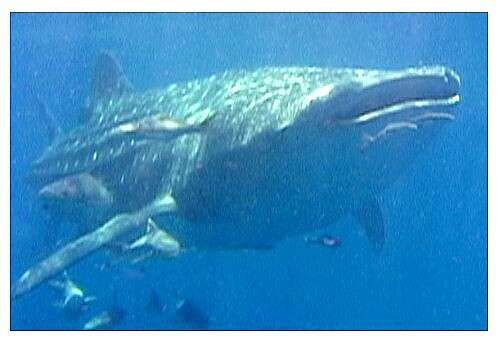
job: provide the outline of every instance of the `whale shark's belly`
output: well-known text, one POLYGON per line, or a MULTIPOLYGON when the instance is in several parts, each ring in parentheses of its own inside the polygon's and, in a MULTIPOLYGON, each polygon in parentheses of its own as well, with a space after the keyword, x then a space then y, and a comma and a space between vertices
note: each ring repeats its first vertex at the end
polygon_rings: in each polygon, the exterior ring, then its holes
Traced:
POLYGON ((355 192, 344 180, 345 172, 343 157, 339 152, 339 158, 331 158, 331 138, 317 138, 313 146, 300 148, 289 141, 290 135, 275 135, 268 142, 251 145, 210 159, 203 167, 192 172, 186 185, 172 193, 179 203, 182 224, 166 223, 173 225, 166 228, 182 243, 202 248, 264 248, 272 246, 279 240, 322 228, 334 222, 350 210, 363 195, 362 191, 355 192))
POLYGON ((186 185, 173 193, 180 207, 181 224, 168 222, 166 228, 185 245, 203 248, 265 248, 273 245, 280 240, 325 228, 363 204, 365 200, 378 196, 404 173, 416 157, 427 147, 440 127, 414 132, 406 132, 399 136, 390 137, 388 143, 382 143, 361 152, 363 140, 362 131, 305 131, 301 128, 273 136, 264 143, 255 144, 209 159, 202 168, 192 171, 186 185), (298 134, 302 135, 301 140, 297 139, 298 134))

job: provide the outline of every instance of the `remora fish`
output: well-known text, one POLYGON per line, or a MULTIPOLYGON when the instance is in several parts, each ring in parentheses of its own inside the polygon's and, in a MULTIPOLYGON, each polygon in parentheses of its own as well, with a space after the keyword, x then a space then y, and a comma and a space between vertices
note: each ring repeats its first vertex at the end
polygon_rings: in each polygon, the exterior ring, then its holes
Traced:
POLYGON ((145 234, 140 238, 135 241, 127 248, 132 250, 138 248, 144 247, 146 246, 152 248, 154 251, 170 257, 174 257, 180 254, 180 247, 179 243, 168 234, 159 227, 157 225, 152 219, 148 219, 147 226, 147 230, 145 234))
POLYGON ((87 225, 91 223, 100 223, 107 218, 107 214, 114 204, 114 200, 113 196, 100 180, 93 176, 87 173, 81 173, 64 177, 44 186, 38 194, 47 210, 55 213, 54 217, 59 221, 68 221, 87 225))
POLYGON ((88 174, 85 173, 66 177, 45 186, 39 191, 39 195, 46 200, 74 202, 79 202, 83 205, 100 206, 106 207, 112 205, 113 201, 113 197, 112 196, 99 180, 88 174))
POLYGON ((140 121, 158 113, 171 113, 172 119, 202 122, 207 116, 211 118, 203 132, 183 135, 166 141, 129 137, 119 140, 119 154, 111 140, 93 144, 89 138, 85 152, 76 156, 55 145, 48 147, 53 159, 35 165, 33 173, 42 181, 53 181, 69 175, 74 164, 85 165, 83 170, 101 179, 119 203, 108 214, 108 221, 93 231, 70 243, 24 273, 12 290, 13 297, 19 296, 105 244, 145 226, 150 217, 158 221, 183 248, 249 248, 272 244, 288 236, 301 235, 334 223, 343 215, 354 214, 375 248, 381 248, 385 239, 385 228, 376 196, 395 181, 417 155, 425 149, 442 125, 453 118, 448 109, 459 101, 460 80, 456 72, 444 66, 422 66, 396 70, 336 69, 305 67, 262 68, 252 71, 232 71, 141 93, 123 89, 123 74, 98 69, 87 122, 70 133, 78 140, 89 130, 101 129, 105 132, 120 123, 140 121), (366 136, 374 137, 373 142, 366 146, 366 136), (171 227, 165 224, 173 219, 178 223, 171 227), (105 164, 99 164, 92 156, 105 160, 105 164), (428 113, 447 113, 447 115, 433 115, 428 113), (414 125, 418 129, 403 129, 414 125))
POLYGON ((96 300, 96 297, 92 296, 86 296, 83 290, 72 280, 69 277, 65 271, 63 274, 64 277, 62 281, 56 280, 51 280, 49 283, 51 286, 61 291, 63 299, 55 303, 54 305, 64 310, 67 315, 73 318, 78 317, 81 313, 87 309, 90 303, 96 300))
POLYGON ((82 330, 90 330, 109 329, 113 329, 117 325, 121 323, 127 313, 123 309, 115 305, 112 309, 106 310, 95 316, 85 323, 82 330))
POLYGON ((161 113, 139 120, 133 120, 130 122, 123 123, 111 129, 109 133, 113 136, 132 136, 138 138, 144 138, 166 140, 173 139, 181 135, 198 132, 202 131, 209 121, 210 117, 205 118, 202 122, 198 123, 181 122, 172 119, 168 113, 161 113))

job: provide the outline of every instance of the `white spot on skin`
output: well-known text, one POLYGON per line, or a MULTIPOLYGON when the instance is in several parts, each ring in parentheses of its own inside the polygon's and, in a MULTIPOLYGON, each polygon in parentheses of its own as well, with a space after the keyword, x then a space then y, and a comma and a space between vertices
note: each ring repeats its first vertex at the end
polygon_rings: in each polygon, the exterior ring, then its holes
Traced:
POLYGON ((201 108, 201 103, 197 102, 198 103, 195 103, 189 107, 188 111, 192 113, 196 112, 197 111, 201 108))
POLYGON ((274 112, 278 112, 279 107, 280 109, 281 103, 281 102, 279 98, 273 101, 272 108, 271 110, 274 112))
POLYGON ((307 96, 305 100, 306 104, 308 104, 313 101, 324 97, 328 96, 333 89, 334 88, 332 84, 328 84, 315 90, 308 96, 307 96))
POLYGON ((98 155, 97 151, 94 151, 93 155, 92 159, 93 157, 93 161, 96 161, 98 157, 98 155))
POLYGON ((230 90, 229 89, 230 94, 235 94, 242 90, 241 86, 238 84, 236 84, 232 86, 230 90))
POLYGON ((266 94, 260 98, 259 99, 257 102, 259 104, 261 104, 267 101, 273 97, 273 94, 272 93, 268 93, 266 94))
POLYGON ((205 99, 205 98, 207 95, 209 91, 208 87, 203 93, 201 96, 201 99, 205 99))

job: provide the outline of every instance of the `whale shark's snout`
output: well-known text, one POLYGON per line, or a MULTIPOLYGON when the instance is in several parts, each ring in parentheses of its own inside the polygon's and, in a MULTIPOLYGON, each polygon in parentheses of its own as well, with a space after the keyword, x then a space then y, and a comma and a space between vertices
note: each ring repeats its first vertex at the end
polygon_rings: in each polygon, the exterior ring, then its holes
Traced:
MULTIPOLYGON (((361 70, 353 70, 345 82, 332 87, 325 101, 319 102, 316 106, 316 111, 324 114, 328 123, 337 125, 351 125, 364 124, 390 117, 393 121, 395 116, 402 117, 405 112, 407 118, 412 115, 419 115, 423 112, 439 112, 443 109, 459 102, 460 78, 454 70, 441 66, 429 66, 418 68, 410 68, 393 71, 361 70)), ((445 116, 435 116, 436 120, 445 116)))
POLYGON ((391 70, 346 69, 338 72, 338 83, 318 89, 317 101, 310 107, 314 117, 329 126, 365 124, 391 116, 392 121, 395 116, 420 114, 424 111, 438 111, 460 102, 460 78, 454 70, 443 66, 426 66, 421 67, 391 70))
POLYGON ((394 70, 375 70, 353 69, 344 71, 345 75, 339 75, 339 82, 323 88, 321 93, 316 102, 311 105, 311 116, 321 127, 347 129, 350 135, 358 134, 362 151, 378 142, 386 141, 386 137, 399 136, 418 131, 417 137, 430 128, 455 119, 455 115, 451 113, 451 107, 460 101, 460 77, 454 70, 443 66, 426 66, 394 70))
POLYGON ((300 146, 311 146, 308 152, 309 165, 327 165, 325 169, 334 170, 337 178, 341 177, 347 188, 353 193, 362 193, 366 189, 377 192, 396 180, 415 158, 431 146, 443 126, 453 121, 455 116, 453 107, 460 101, 460 78, 454 70, 443 66, 424 66, 395 70, 343 69, 336 72, 334 82, 322 84, 312 94, 308 110, 304 112, 293 139, 300 141, 300 146))
POLYGON ((456 104, 459 100, 460 79, 457 73, 451 69, 443 67, 428 67, 420 69, 409 69, 404 72, 382 75, 376 80, 363 83, 357 83, 355 87, 344 91, 335 97, 335 102, 339 103, 333 114, 333 118, 337 119, 339 123, 350 124, 365 123, 382 118, 388 115, 412 110, 416 111, 436 107, 444 107, 456 104))

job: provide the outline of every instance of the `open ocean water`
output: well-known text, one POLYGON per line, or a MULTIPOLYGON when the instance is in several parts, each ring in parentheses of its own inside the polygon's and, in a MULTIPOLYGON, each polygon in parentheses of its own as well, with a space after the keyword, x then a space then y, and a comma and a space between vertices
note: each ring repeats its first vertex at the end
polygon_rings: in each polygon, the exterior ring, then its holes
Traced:
POLYGON ((89 294, 98 298, 75 318, 53 304, 61 299, 60 293, 46 283, 11 303, 11 329, 81 329, 88 320, 104 310, 112 310, 114 320, 108 329, 487 329, 487 14, 417 14, 413 13, 379 14, 256 14, 43 14, 13 13, 11 17, 11 283, 19 278, 26 269, 77 236, 77 229, 56 216, 49 215, 37 198, 37 191, 24 180, 32 161, 39 157, 49 142, 46 122, 40 114, 37 97, 44 101, 65 132, 77 125, 87 96, 97 54, 103 50, 112 51, 136 89, 149 89, 175 82, 204 77, 230 69, 252 69, 263 66, 309 65, 328 67, 396 68, 416 65, 441 64, 453 68, 461 77, 461 101, 456 110, 457 118, 440 132, 429 151, 419 156, 409 169, 379 197, 387 231, 386 243, 381 253, 373 252, 355 218, 347 217, 324 229, 342 241, 338 248, 321 248, 305 244, 300 237, 285 240, 270 251, 228 251, 187 253, 173 260, 154 259, 139 265, 114 265, 112 257, 100 251, 67 270, 69 276, 89 294), (190 325, 180 319, 176 309, 182 299, 192 302, 192 309, 186 315, 196 321, 190 325))

